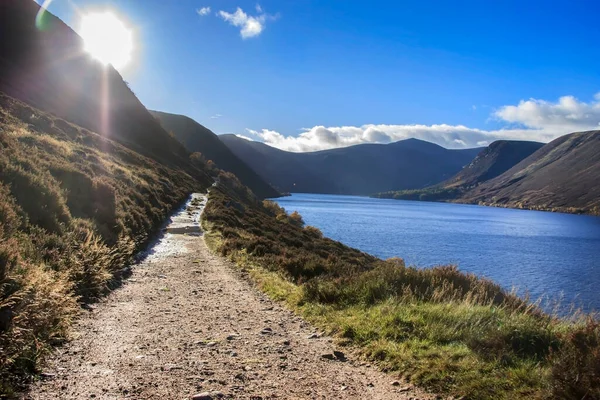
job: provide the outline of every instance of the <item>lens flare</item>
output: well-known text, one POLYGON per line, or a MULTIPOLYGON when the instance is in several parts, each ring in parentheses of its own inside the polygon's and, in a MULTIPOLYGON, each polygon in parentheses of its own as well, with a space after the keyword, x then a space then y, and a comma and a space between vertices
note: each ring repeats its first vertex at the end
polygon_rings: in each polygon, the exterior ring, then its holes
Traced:
POLYGON ((133 38, 132 31, 126 27, 126 25, 110 11, 96 12, 83 15, 81 19, 81 27, 79 31, 80 36, 83 38, 86 51, 95 58, 104 64, 110 64, 117 69, 125 67, 131 59, 133 48, 133 38))

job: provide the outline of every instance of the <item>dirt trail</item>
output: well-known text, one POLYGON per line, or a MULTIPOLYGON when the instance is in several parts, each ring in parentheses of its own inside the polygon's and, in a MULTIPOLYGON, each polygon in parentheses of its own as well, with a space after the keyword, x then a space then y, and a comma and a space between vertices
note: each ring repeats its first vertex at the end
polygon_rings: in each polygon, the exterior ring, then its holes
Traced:
POLYGON ((315 337, 316 329, 257 291, 225 260, 211 254, 202 239, 198 219, 201 205, 180 213, 173 218, 167 232, 143 261, 135 266, 131 278, 120 288, 82 317, 75 327, 75 338, 66 346, 58 349, 50 361, 42 380, 35 384, 23 399, 192 399, 230 398, 251 399, 342 399, 420 399, 429 397, 403 384, 393 384, 394 378, 353 360, 349 353, 345 361, 333 356, 329 359, 322 357, 336 349, 331 337, 315 337))

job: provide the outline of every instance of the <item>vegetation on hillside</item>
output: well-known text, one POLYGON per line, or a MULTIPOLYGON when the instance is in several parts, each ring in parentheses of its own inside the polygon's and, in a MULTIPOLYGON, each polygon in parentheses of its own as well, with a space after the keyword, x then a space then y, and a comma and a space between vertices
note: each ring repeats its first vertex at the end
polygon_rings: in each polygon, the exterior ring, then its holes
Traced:
POLYGON ((480 185, 464 194, 460 201, 497 206, 600 215, 600 186, 597 181, 600 174, 600 131, 577 132, 562 136, 545 145, 533 154, 501 175, 480 185))
POLYGON ((95 299, 116 283, 123 269, 167 217, 172 209, 184 201, 189 193, 207 188, 212 181, 201 168, 189 167, 186 171, 169 168, 104 137, 0 94, 0 394, 6 394, 28 374, 37 370, 40 361, 51 345, 65 340, 70 322, 79 310, 78 303, 95 299))
POLYGON ((251 168, 234 154, 219 138, 215 133, 188 117, 181 115, 172 114, 156 111, 151 111, 152 115, 160 122, 164 129, 168 131, 186 147, 189 152, 200 153, 207 159, 215 163, 218 168, 235 174, 238 179, 253 191, 258 197, 265 198, 271 198, 278 197, 281 195, 266 182, 251 168))
POLYGON ((318 229, 304 226, 299 214, 289 215, 275 203, 258 201, 231 175, 211 191, 202 222, 209 231, 206 240, 215 251, 230 258, 251 274, 265 291, 275 298, 286 302, 314 323, 337 335, 342 344, 358 346, 366 357, 376 361, 386 370, 399 372, 407 379, 437 392, 448 393, 470 399, 600 399, 600 326, 594 318, 574 317, 568 321, 544 313, 536 305, 505 291, 493 282, 460 272, 453 266, 419 269, 405 266, 401 259, 381 260, 323 237, 318 229))
POLYGON ((524 141, 499 140, 492 143, 478 154, 472 161, 453 177, 441 183, 421 189, 392 191, 378 193, 371 196, 378 198, 390 198, 400 200, 439 201, 449 201, 458 199, 469 190, 484 182, 499 176, 542 147, 543 143, 524 141))
POLYGON ((450 188, 444 187, 428 187, 430 188, 397 191, 393 191, 378 193, 370 196, 376 198, 386 198, 398 200, 436 201, 445 201, 458 198, 465 190, 459 187, 454 187, 450 188))
POLYGON ((220 138, 234 153, 267 181, 283 192, 369 195, 377 192, 420 188, 432 185, 448 179, 473 160, 481 149, 464 149, 460 150, 446 149, 436 144, 416 139, 409 139, 387 144, 365 144, 319 151, 298 153, 280 150, 260 142, 251 141, 232 135, 221 135, 220 138))

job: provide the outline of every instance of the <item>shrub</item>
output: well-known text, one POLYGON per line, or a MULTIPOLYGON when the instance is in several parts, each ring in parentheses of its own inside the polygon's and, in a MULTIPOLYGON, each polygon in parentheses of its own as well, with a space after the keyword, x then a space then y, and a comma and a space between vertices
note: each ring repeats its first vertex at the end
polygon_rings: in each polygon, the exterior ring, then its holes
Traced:
POLYGON ((47 171, 29 165, 27 169, 21 166, 10 163, 5 159, 0 159, 0 180, 10 187, 11 194, 27 215, 30 223, 38 225, 51 232, 62 232, 65 224, 69 223, 71 217, 59 184, 47 171))
POLYGON ((323 234, 320 229, 317 228, 313 226, 305 226, 304 228, 304 232, 308 235, 313 237, 319 239, 323 237, 323 234))
POLYGON ((303 227, 305 223, 304 222, 302 217, 297 211, 293 211, 289 216, 290 223, 298 227, 303 227))
POLYGON ((600 399, 600 324, 596 320, 589 318, 586 323, 572 329, 566 334, 559 350, 552 354, 552 382, 551 380, 553 398, 584 400, 600 399))

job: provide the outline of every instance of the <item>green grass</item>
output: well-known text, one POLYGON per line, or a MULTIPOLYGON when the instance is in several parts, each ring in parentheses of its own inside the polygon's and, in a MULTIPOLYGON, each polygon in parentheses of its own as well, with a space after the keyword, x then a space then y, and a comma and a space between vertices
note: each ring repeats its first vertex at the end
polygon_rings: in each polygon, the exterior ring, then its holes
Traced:
POLYGON ((401 259, 381 260, 323 237, 317 228, 303 227, 300 215, 289 216, 277 204, 255 200, 235 179, 228 179, 212 190, 203 217, 207 243, 215 252, 228 257, 249 272, 260 288, 273 298, 282 301, 316 325, 337 337, 341 344, 356 347, 365 357, 375 361, 385 370, 399 375, 434 392, 474 399, 600 399, 600 329, 594 318, 577 315, 569 320, 546 314, 535 305, 503 290, 493 282, 463 273, 450 266, 420 269, 405 266, 401 259))
POLYGON ((466 190, 466 188, 458 186, 453 186, 451 187, 438 187, 419 189, 383 192, 374 194, 371 197, 382 198, 387 198, 399 200, 439 201, 449 201, 460 197, 466 190))
POLYGON ((0 94, 0 396, 7 395, 27 381, 29 375, 39 370, 42 361, 53 345, 61 343, 67 338, 71 322, 78 312, 80 303, 97 299, 118 283, 118 278, 137 250, 141 249, 174 208, 183 202, 191 192, 203 189, 210 185, 210 180, 201 168, 191 167, 184 171, 169 168, 122 145, 0 94))

